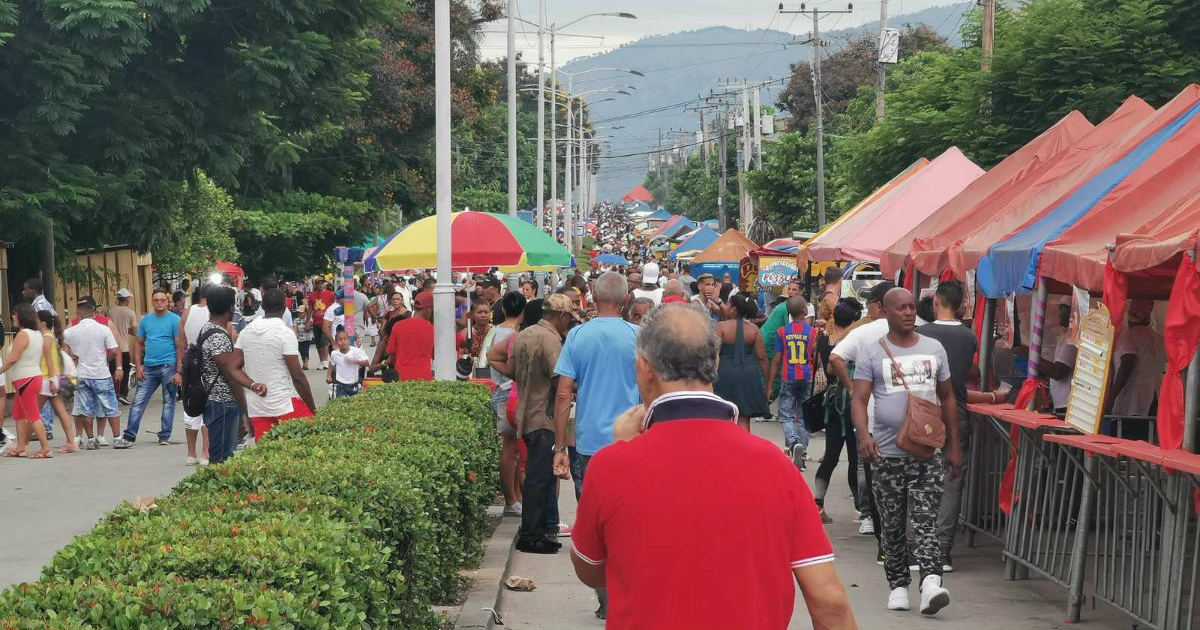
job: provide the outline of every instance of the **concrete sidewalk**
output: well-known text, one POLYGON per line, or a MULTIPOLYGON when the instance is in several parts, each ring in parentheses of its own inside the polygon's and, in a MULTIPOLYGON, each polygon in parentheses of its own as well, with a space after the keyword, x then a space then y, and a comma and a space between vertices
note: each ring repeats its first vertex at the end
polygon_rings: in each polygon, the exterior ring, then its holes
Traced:
MULTIPOLYGON (((0 458, 0 501, 5 514, 0 523, 0 590, 16 583, 36 581, 43 567, 57 551, 78 535, 88 532, 102 517, 124 501, 132 501, 141 496, 163 496, 196 468, 185 465, 186 447, 182 405, 177 404, 171 441, 179 443, 160 447, 154 435, 161 425, 162 395, 156 392, 143 417, 137 443, 129 450, 115 450, 109 447, 69 454, 57 454, 50 460, 0 458)), ((309 370, 307 375, 316 403, 320 406, 326 402, 328 391, 323 370, 309 370)), ((65 441, 61 427, 56 419, 53 444, 55 450, 65 441)), ((129 407, 121 404, 121 430, 127 426, 129 407)), ((9 420, 4 426, 13 432, 13 421, 9 420)), ((111 444, 112 435, 105 433, 111 444)))
MULTIPOLYGON (((952 594, 952 604, 934 617, 925 617, 914 611, 893 613, 886 610, 887 587, 882 567, 875 565, 876 547, 874 536, 858 535, 855 513, 845 480, 844 456, 826 498, 827 511, 835 522, 826 527, 837 555, 836 566, 844 583, 860 628, 927 628, 935 626, 951 628, 1129 628, 1131 621, 1102 604, 1086 608, 1080 624, 1066 624, 1066 590, 1046 580, 1036 578, 1017 582, 1004 581, 1000 546, 989 541, 971 549, 965 547, 965 536, 960 536, 953 555, 956 572, 945 575, 945 584, 952 594)), ((558 555, 539 555, 514 552, 509 574, 533 578, 537 584, 535 592, 505 592, 501 612, 506 628, 604 628, 604 622, 593 616, 598 604, 593 592, 576 580, 569 556, 569 539, 563 538, 564 548, 558 555)), ((560 482, 560 508, 563 522, 573 523, 576 504, 571 483, 560 482)), ((782 445, 779 423, 752 423, 754 433, 782 445)), ((798 591, 791 627, 797 629, 813 627, 798 591)), ((817 435, 810 446, 810 455, 820 455, 824 450, 823 436, 817 435)), ((811 462, 804 474, 811 487, 817 466, 811 462)), ((915 604, 919 598, 915 575, 909 596, 915 604)))

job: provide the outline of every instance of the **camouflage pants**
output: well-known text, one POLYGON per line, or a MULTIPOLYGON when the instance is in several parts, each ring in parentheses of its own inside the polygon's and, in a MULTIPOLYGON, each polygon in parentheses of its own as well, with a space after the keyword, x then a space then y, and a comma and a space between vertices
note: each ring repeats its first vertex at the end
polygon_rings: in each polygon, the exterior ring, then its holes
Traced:
POLYGON ((943 489, 943 468, 940 455, 928 461, 905 457, 884 457, 872 465, 874 498, 880 521, 878 525, 885 559, 884 568, 890 588, 907 587, 910 583, 907 530, 911 529, 912 554, 920 569, 921 578, 931 575, 941 575, 941 554, 937 533, 937 520, 943 489))

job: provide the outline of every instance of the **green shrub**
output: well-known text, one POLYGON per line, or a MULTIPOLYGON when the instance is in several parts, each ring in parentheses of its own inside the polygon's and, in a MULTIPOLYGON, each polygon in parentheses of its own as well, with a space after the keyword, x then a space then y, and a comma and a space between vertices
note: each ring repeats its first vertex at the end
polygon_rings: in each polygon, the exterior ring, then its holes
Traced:
POLYGON ((435 592, 446 581, 442 575, 449 560, 441 557, 435 543, 434 526, 429 516, 428 497, 423 493, 420 473, 402 464, 384 459, 369 460, 354 457, 352 452, 335 441, 303 440, 278 440, 252 449, 251 456, 239 456, 219 466, 199 471, 181 482, 175 492, 186 494, 197 492, 286 493, 318 494, 359 506, 379 522, 379 529, 371 535, 391 549, 391 565, 411 587, 398 594, 396 603, 404 627, 423 627, 434 622, 429 609, 435 592))
POLYGON ((159 514, 152 511, 113 522, 103 522, 86 536, 79 537, 58 553, 43 570, 43 580, 50 582, 86 578, 162 584, 175 579, 192 580, 219 577, 237 578, 261 587, 290 592, 315 611, 326 627, 388 628, 395 621, 389 603, 394 592, 402 587, 402 580, 388 568, 389 550, 342 522, 311 515, 276 512, 242 512, 233 517, 208 511, 159 514))
POLYGON ((426 628, 438 625, 429 604, 456 595, 460 570, 479 557, 487 510, 499 486, 498 445, 487 387, 454 383, 406 383, 375 387, 355 397, 333 401, 313 418, 288 422, 272 430, 260 445, 221 465, 197 471, 147 511, 125 504, 106 517, 93 531, 74 540, 53 558, 38 584, 17 586, 0 595, 0 630, 35 628, 353 628, 426 628))
POLYGON ((161 630, 200 628, 241 629, 268 628, 277 629, 332 627, 330 622, 291 592, 259 586, 248 581, 206 579, 192 580, 176 579, 128 584, 123 581, 85 578, 69 582, 46 582, 19 585, 0 598, 0 627, 6 630, 94 628, 108 630, 136 630, 146 628, 161 630))

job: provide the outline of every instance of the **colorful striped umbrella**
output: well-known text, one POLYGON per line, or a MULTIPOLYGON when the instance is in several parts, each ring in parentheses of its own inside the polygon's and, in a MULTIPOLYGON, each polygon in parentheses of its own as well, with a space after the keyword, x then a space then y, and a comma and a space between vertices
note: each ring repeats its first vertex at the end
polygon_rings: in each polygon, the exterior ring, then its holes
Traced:
MULTIPOLYGON (((534 226, 520 219, 498 214, 465 211, 453 213, 451 217, 451 267, 456 270, 485 270, 491 266, 514 271, 537 267, 569 267, 572 259, 565 247, 534 226)), ((372 262, 382 271, 406 269, 431 269, 437 266, 437 216, 430 216, 410 224, 391 236, 369 256, 366 262, 372 262)))

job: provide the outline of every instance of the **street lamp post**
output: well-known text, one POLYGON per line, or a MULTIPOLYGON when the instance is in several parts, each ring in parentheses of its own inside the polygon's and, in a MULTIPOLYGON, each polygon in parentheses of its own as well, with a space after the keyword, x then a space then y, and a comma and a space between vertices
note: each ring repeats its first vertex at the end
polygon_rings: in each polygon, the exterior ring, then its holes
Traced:
POLYGON ((508 137, 508 215, 515 218, 517 214, 518 203, 517 196, 517 145, 516 84, 515 21, 514 12, 516 0, 508 0, 507 39, 507 100, 508 104, 507 113, 508 137))
POLYGON ((456 379, 455 358, 454 289, 451 268, 451 89, 450 68, 451 61, 450 30, 450 0, 435 0, 435 127, 437 247, 437 279, 434 289, 435 352, 434 357, 435 379, 440 380, 452 380, 456 379))

